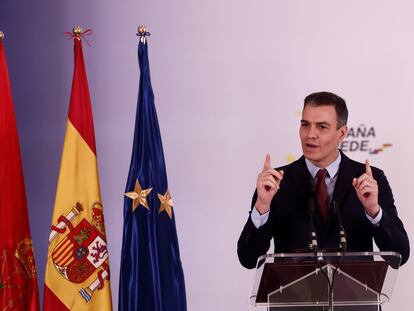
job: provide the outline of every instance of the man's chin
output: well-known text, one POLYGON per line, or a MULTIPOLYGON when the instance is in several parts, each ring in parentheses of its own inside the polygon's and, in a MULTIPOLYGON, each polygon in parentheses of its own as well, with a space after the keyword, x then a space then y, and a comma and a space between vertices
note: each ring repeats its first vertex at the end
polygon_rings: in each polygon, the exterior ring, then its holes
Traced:
POLYGON ((307 150, 303 150, 303 154, 305 158, 313 162, 313 161, 318 162, 318 161, 320 158, 316 152, 309 151, 307 150))
POLYGON ((307 152, 305 154, 304 152, 304 157, 308 160, 310 161, 317 166, 319 166, 317 165, 321 162, 321 158, 316 154, 307 152))

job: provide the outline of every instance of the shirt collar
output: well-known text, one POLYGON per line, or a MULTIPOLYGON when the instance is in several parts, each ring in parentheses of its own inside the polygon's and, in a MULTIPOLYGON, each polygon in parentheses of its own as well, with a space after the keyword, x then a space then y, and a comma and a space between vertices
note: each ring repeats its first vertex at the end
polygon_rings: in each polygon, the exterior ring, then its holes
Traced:
MULTIPOLYGON (((341 154, 339 151, 337 159, 325 168, 328 172, 330 178, 331 178, 335 177, 339 169, 339 167, 341 160, 341 154)), ((319 170, 324 168, 317 167, 316 165, 315 165, 309 160, 305 158, 306 165, 313 179, 314 178, 315 178, 319 170)))

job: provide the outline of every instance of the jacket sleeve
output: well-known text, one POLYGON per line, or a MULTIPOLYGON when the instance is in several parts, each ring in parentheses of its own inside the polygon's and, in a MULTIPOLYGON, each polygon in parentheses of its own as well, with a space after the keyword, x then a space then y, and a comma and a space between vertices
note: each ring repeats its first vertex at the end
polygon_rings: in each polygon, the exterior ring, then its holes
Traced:
MULTIPOLYGON (((269 218, 265 224, 259 228, 256 228, 251 219, 250 215, 251 211, 250 211, 248 219, 239 238, 237 248, 238 257, 241 264, 245 267, 249 269, 255 269, 258 258, 263 255, 266 254, 270 246, 270 241, 272 237, 272 210, 270 210, 269 218)), ((253 196, 251 209, 253 209, 257 198, 257 193, 255 192, 253 196)))
POLYGON ((403 224, 398 215, 394 202, 393 194, 386 177, 382 171, 379 171, 375 177, 378 183, 379 191, 379 196, 378 200, 383 212, 383 214, 379 226, 374 227, 373 235, 378 248, 382 251, 392 251, 400 253, 402 257, 401 265, 405 263, 408 260, 410 252, 409 240, 403 224))

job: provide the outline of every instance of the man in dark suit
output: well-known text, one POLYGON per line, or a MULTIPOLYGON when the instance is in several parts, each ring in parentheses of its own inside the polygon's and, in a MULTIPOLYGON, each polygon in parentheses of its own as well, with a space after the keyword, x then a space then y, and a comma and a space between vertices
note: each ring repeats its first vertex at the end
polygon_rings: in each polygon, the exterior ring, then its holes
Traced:
POLYGON ((374 240, 381 251, 394 251, 402 254, 402 265, 406 262, 409 256, 409 240, 403 225, 398 216, 391 189, 383 172, 369 165, 368 161, 364 164, 351 160, 338 149, 340 142, 346 137, 348 112, 345 101, 337 95, 326 92, 312 93, 305 98, 299 133, 303 152, 303 156, 298 160, 286 166, 274 169, 270 165, 270 155, 266 156, 263 170, 259 173, 251 207, 251 211, 238 242, 238 254, 241 264, 247 268, 254 268, 259 257, 268 251, 271 239, 274 238, 274 253, 309 250, 310 235, 312 223, 311 216, 316 229, 319 250, 337 250, 340 243, 339 234, 339 223, 341 219, 347 235, 347 243, 348 251, 372 251, 374 240), (310 198, 314 198, 315 208, 309 209, 310 198))

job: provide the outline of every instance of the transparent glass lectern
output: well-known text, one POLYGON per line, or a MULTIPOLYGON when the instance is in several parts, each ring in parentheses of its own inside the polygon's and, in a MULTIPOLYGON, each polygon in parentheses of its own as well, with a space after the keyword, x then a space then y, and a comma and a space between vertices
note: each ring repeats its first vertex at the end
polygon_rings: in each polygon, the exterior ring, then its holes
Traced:
POLYGON ((317 253, 285 253, 265 255, 259 258, 254 282, 250 297, 250 306, 267 306, 268 310, 307 311, 331 310, 350 311, 380 311, 380 306, 390 300, 392 292, 397 275, 401 260, 401 255, 394 252, 319 252, 317 253))

